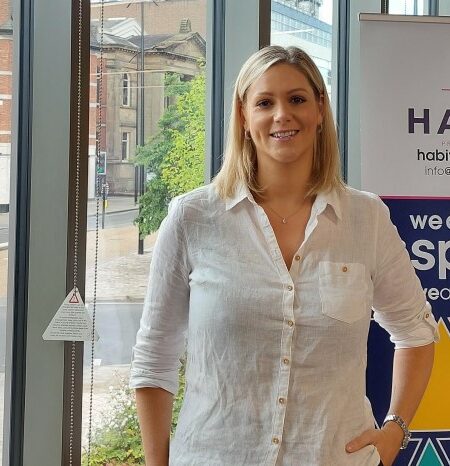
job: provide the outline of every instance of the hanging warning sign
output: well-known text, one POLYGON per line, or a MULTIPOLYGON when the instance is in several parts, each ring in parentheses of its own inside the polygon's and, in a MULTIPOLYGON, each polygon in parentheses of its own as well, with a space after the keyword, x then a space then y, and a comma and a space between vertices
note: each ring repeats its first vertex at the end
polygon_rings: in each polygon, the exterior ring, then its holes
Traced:
POLYGON ((69 301, 70 304, 78 304, 80 302, 77 296, 77 294, 75 290, 73 290, 72 295, 72 296, 69 301))
MULTIPOLYGON (((67 296, 50 323, 43 335, 43 340, 78 341, 92 341, 92 321, 87 311, 77 288, 74 288, 67 296)), ((95 340, 98 340, 98 336, 95 331, 95 340)))

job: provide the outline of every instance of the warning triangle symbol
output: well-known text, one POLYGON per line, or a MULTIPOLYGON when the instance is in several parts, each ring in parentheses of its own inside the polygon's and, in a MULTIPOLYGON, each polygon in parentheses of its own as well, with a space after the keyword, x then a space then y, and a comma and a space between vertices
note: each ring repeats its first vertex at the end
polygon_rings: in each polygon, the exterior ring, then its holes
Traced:
POLYGON ((99 340, 96 331, 93 335, 93 326, 92 321, 87 311, 77 288, 74 288, 67 296, 43 334, 43 340, 76 341, 92 341, 93 337, 95 341, 99 340))

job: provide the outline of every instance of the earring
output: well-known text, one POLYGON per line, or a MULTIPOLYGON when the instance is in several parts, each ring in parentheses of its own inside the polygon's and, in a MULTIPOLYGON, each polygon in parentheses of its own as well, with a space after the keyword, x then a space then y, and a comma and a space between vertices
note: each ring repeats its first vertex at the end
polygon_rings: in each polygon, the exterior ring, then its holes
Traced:
POLYGON ((244 135, 244 136, 246 140, 251 140, 251 138, 252 140, 251 135, 249 130, 245 130, 244 135))
POLYGON ((320 133, 322 132, 323 127, 323 123, 321 123, 320 126, 318 126, 317 132, 320 133))

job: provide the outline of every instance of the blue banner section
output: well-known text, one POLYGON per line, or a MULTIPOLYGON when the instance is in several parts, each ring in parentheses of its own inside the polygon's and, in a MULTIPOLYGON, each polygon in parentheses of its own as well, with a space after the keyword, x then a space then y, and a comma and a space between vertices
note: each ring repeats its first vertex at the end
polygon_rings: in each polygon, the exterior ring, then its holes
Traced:
MULTIPOLYGON (((383 199, 390 209, 392 222, 397 226, 400 235, 405 243, 413 264, 429 301, 432 306, 435 317, 450 331, 450 199, 390 199, 383 199)), ((369 334, 368 349, 367 394, 372 404, 376 421, 380 426, 389 408, 392 378, 392 368, 394 349, 387 333, 373 321, 369 334)), ((426 428, 413 432, 413 439, 407 449, 401 452, 394 466, 450 466, 450 431, 441 429, 431 421, 426 428)), ((448 403, 448 398, 444 400, 436 396, 432 400, 436 410, 442 409, 442 403, 448 403)), ((442 365, 443 358, 438 356, 437 360, 442 365)))
POLYGON ((436 319, 443 317, 448 329, 448 318, 450 314, 450 199, 385 199, 384 201, 390 209, 392 222, 397 226, 400 235, 405 242, 412 261, 432 308, 436 319))

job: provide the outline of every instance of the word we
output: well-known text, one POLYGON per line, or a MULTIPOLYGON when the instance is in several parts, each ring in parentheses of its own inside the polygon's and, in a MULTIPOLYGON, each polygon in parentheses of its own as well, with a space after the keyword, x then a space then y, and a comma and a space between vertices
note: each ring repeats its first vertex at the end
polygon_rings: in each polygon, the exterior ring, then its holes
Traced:
MULTIPOLYGON (((439 279, 446 280, 447 276, 450 271, 450 261, 447 256, 450 249, 450 241, 438 241, 435 243, 427 239, 419 239, 414 242, 412 246, 412 253, 418 258, 412 260, 413 266, 418 270, 429 270, 433 268, 437 265, 439 279)), ((439 230, 443 228, 450 229, 450 215, 444 220, 440 215, 435 214, 431 215, 409 215, 412 226, 415 230, 429 228, 433 230, 439 230)))

